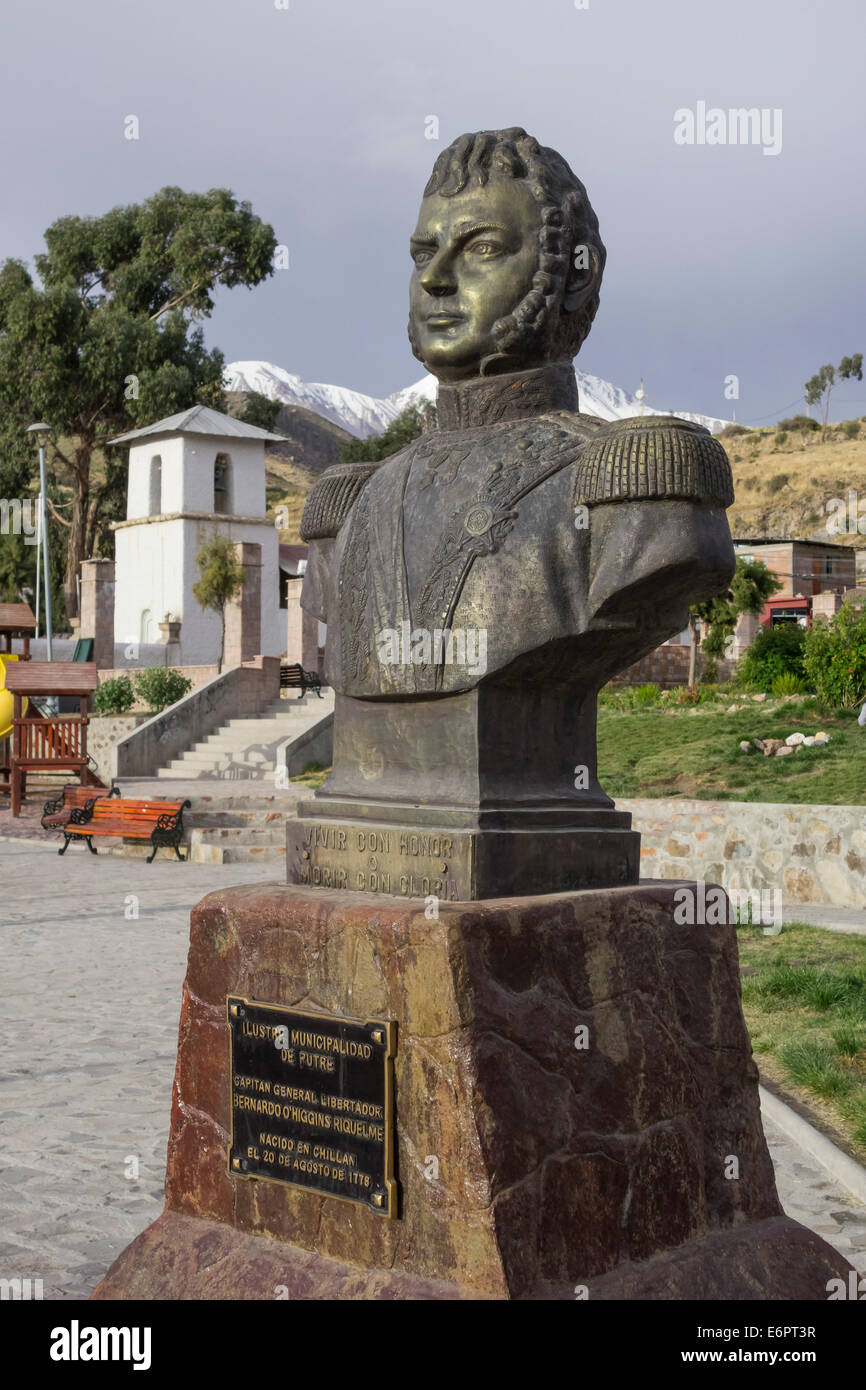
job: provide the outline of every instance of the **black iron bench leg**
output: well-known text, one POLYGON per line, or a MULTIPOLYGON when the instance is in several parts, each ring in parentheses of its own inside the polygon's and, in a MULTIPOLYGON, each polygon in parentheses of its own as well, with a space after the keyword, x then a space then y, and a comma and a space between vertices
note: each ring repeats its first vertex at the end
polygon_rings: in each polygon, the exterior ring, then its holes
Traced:
POLYGON ((173 846, 177 859, 181 862, 185 862, 184 856, 181 855, 177 843, 173 846))
POLYGON ((62 847, 58 849, 58 855, 64 855, 68 847, 71 842, 72 837, 68 835, 64 835, 64 843, 62 847))
POLYGON ((86 839, 88 848, 93 855, 97 855, 97 849, 93 846, 91 838, 88 836, 86 839))

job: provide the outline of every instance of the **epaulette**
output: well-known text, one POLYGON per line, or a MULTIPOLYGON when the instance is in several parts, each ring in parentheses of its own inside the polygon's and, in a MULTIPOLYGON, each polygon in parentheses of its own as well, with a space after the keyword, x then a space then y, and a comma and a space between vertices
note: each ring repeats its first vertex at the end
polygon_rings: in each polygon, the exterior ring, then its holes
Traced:
POLYGON ((302 516, 300 530, 301 539, 305 542, 336 537, 354 503, 367 481, 380 464, 376 462, 354 462, 335 465, 326 470, 316 482, 307 497, 302 516))
POLYGON ((587 443, 575 465, 576 479, 573 503, 590 505, 604 502, 649 499, 699 499, 714 502, 726 509, 734 500, 731 470, 725 449, 704 426, 672 416, 652 417, 639 416, 617 421, 587 443))

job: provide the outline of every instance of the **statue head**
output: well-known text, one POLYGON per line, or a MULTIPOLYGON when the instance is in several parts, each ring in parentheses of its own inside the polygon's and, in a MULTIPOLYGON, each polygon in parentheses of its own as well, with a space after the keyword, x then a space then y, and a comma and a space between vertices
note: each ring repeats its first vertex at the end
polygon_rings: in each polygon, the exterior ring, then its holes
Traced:
POLYGON ((577 354, 596 313, 606 253, 585 188, 562 157, 517 127, 462 135, 438 156, 424 194, 410 250, 415 264, 410 291, 409 337, 415 356, 442 381, 454 381, 571 360, 577 354))

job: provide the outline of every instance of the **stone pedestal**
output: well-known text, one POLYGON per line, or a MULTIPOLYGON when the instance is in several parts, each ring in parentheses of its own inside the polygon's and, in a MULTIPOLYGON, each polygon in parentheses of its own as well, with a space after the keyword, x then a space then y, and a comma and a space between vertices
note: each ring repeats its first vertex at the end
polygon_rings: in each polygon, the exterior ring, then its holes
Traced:
POLYGON ((242 887, 210 894, 193 911, 189 962, 183 997, 163 1214, 113 1264, 94 1298, 391 1298, 570 1299, 584 1286, 590 1298, 826 1299, 828 1279, 847 1276, 848 1266, 829 1246, 781 1213, 759 1114, 757 1075, 741 1010, 735 928, 678 926, 673 915, 675 882, 639 886, 532 898, 439 905, 438 918, 426 917, 423 903, 277 884, 242 887), (388 1220, 366 1208, 279 1183, 231 1176, 226 1168, 231 1121, 226 997, 230 994, 304 1010, 396 1021, 395 1096, 399 1217, 388 1220))
POLYGON ((413 898, 431 895, 452 901, 471 901, 637 884, 640 836, 631 830, 631 815, 617 810, 597 779, 595 695, 587 691, 578 698, 568 689, 486 685, 455 695, 425 702, 360 700, 336 694, 332 773, 327 781, 287 824, 287 875, 292 883, 413 898))

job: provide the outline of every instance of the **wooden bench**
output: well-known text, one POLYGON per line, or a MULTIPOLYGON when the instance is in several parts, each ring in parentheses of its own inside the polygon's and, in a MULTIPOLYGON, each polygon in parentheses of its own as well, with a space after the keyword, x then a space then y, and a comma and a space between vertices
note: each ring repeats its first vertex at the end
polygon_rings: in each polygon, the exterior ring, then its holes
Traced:
POLYGON ((57 853, 64 854, 73 838, 85 839, 94 856, 97 852, 92 843, 92 837, 120 837, 127 839, 149 840, 154 849, 146 861, 152 863, 159 846, 174 848, 177 859, 184 862, 178 847, 183 835, 183 810, 191 805, 190 801, 150 801, 102 797, 92 801, 87 806, 72 808, 67 823, 60 828, 65 837, 64 844, 57 853))
POLYGON ((43 828, 47 830, 62 828, 68 821, 72 810, 85 807, 92 801, 109 797, 118 797, 120 793, 118 788, 105 789, 76 783, 64 786, 60 797, 52 800, 47 800, 44 804, 41 822, 43 828))
POLYGON ((280 667, 280 688, 300 688, 303 697, 307 688, 314 690, 318 696, 322 699, 320 678, 316 672, 305 671, 299 663, 280 667))

